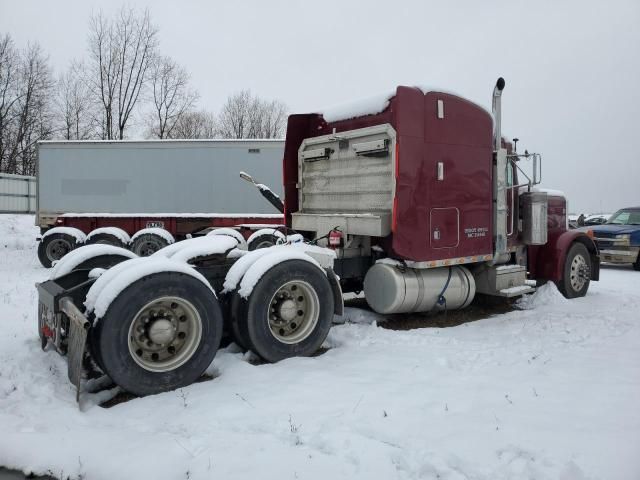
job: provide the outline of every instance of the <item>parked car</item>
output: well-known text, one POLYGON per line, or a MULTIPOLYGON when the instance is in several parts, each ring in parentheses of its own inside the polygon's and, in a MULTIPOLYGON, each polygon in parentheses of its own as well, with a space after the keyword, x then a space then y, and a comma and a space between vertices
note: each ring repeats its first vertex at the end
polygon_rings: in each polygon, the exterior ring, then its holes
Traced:
POLYGON ((605 224, 611 216, 610 214, 593 214, 595 215, 590 215, 585 218, 584 221, 584 226, 591 226, 605 224))
POLYGON ((590 227, 593 232, 595 240, 600 251, 601 261, 620 264, 633 264, 634 269, 640 271, 640 207, 633 207, 621 209, 610 217, 606 223, 590 227))

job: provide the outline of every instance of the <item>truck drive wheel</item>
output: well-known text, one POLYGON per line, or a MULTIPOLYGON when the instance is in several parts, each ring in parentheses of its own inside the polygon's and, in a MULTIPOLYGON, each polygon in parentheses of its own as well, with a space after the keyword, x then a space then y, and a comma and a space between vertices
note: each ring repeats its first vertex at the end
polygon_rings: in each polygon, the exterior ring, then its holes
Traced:
POLYGON ((557 285, 559 290, 568 299, 586 296, 590 283, 591 263, 591 257, 588 250, 584 244, 580 243, 574 243, 570 248, 567 254, 564 267, 562 280, 557 285))
POLYGON ((57 233, 44 236, 38 246, 38 257, 41 264, 46 268, 51 268, 53 262, 59 260, 77 246, 77 239, 70 235, 62 233, 57 233))
POLYGON ((220 343, 223 324, 223 317, 216 297, 202 282, 188 275, 175 272, 163 272, 148 276, 129 285, 111 304, 92 332, 90 344, 91 352, 105 372, 116 384, 137 395, 150 395, 189 385, 201 376, 213 359, 220 343))
POLYGON ((131 250, 139 256, 141 257, 145 257, 149 256, 163 248, 169 245, 169 242, 164 238, 159 235, 151 233, 146 233, 140 235, 135 238, 131 246, 131 250))
POLYGON ((308 356, 316 352, 326 338, 332 323, 334 308, 334 300, 330 284, 324 272, 309 262, 301 260, 289 260, 276 265, 264 274, 256 284, 247 300, 242 299, 237 318, 241 341, 246 338, 247 346, 266 361, 273 362, 295 356, 308 356))

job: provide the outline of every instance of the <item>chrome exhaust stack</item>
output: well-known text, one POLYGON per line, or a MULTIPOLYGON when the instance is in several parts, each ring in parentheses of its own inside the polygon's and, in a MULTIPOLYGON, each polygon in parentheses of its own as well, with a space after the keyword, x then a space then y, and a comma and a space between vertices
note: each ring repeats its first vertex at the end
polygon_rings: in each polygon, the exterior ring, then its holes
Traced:
POLYGON ((495 123, 494 134, 494 144, 495 160, 493 176, 494 180, 494 233, 494 253, 493 258, 489 263, 493 265, 505 262, 509 260, 509 255, 507 247, 507 187, 506 183, 507 155, 507 150, 502 148, 501 125, 501 98, 502 92, 505 86, 505 81, 501 76, 497 81, 492 94, 492 111, 495 123))
POLYGON ((494 148, 496 152, 501 149, 501 99, 502 91, 505 86, 505 80, 501 77, 499 77, 494 88, 492 98, 492 112, 494 119, 495 123, 494 140, 494 148))

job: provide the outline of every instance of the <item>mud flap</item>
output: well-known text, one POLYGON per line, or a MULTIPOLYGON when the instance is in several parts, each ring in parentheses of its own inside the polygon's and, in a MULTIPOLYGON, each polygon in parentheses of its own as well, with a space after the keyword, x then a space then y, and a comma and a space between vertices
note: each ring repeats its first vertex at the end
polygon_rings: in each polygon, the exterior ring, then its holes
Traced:
POLYGON ((65 297, 60 300, 60 309, 67 315, 69 319, 68 354, 68 377, 71 382, 76 388, 76 401, 79 402, 79 398, 81 381, 84 376, 83 362, 87 339, 90 323, 69 297, 65 297))

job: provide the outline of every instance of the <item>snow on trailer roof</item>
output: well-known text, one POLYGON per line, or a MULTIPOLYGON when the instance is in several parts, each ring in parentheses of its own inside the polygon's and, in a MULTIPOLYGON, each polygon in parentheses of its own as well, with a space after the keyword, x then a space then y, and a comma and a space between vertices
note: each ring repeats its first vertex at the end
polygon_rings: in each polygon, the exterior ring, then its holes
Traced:
POLYGON ((93 213, 87 212, 83 213, 77 212, 79 213, 65 213, 59 216, 62 217, 104 217, 111 218, 134 217, 142 217, 157 218, 166 217, 189 218, 265 218, 282 219, 284 215, 280 214, 243 213, 164 213, 93 213))
MULTIPOLYGON (((397 87, 391 92, 383 93, 341 104, 334 105, 317 111, 315 113, 321 114, 326 122, 330 123, 368 115, 374 115, 382 112, 388 107, 392 98, 396 95, 397 87)), ((413 86, 420 90, 425 94, 432 92, 455 96, 467 101, 484 110, 493 118, 491 112, 477 103, 458 93, 446 89, 429 86, 413 86)))
POLYGON ((95 144, 99 145, 110 144, 129 144, 142 143, 146 144, 185 143, 209 143, 232 144, 243 144, 264 143, 271 144, 284 143, 284 139, 261 139, 256 139, 136 139, 114 140, 41 140, 37 143, 47 145, 58 144, 62 145, 77 144, 95 144))

